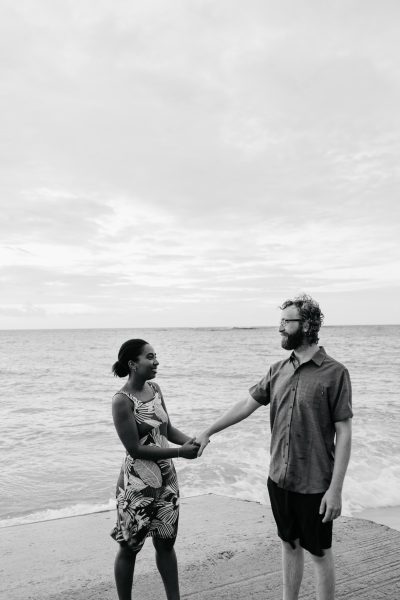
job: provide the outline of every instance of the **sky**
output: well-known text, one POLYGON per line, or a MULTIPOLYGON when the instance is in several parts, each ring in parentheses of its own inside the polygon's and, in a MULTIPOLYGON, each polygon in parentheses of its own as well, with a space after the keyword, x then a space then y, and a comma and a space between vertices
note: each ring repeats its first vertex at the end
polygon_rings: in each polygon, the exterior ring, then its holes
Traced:
POLYGON ((400 166, 400 5, 396 0, 278 1, 262 0, 162 0, 158 1, 84 0, 0 1, 0 209, 0 329, 39 328, 257 326, 277 325, 281 301, 305 292, 321 304, 327 325, 400 323, 400 217, 399 198, 400 166))

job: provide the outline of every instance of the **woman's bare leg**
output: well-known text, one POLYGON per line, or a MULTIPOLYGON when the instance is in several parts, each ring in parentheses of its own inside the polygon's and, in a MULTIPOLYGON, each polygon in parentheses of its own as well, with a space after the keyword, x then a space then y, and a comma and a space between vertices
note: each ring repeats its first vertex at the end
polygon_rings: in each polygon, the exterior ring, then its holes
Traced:
POLYGON ((118 596, 119 600, 132 600, 132 589, 134 569, 135 568, 136 554, 127 547, 121 545, 116 556, 114 566, 114 573, 118 596))
POLYGON ((168 600, 180 600, 177 560, 174 545, 175 540, 165 540, 157 538, 153 538, 153 542, 156 552, 156 564, 162 578, 168 600))

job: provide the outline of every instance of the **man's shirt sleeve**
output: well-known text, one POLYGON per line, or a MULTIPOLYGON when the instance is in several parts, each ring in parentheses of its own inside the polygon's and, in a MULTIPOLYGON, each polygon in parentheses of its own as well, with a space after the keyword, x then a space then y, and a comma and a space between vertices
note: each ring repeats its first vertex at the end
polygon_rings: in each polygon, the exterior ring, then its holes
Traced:
POLYGON ((335 422, 345 420, 353 416, 352 405, 352 391, 350 377, 347 370, 344 367, 340 375, 337 379, 337 386, 332 398, 330 398, 332 419, 335 422))
POLYGON ((270 402, 270 397, 271 375, 271 370, 269 370, 267 374, 256 384, 249 389, 249 393, 252 398, 258 402, 263 405, 268 405, 270 402))

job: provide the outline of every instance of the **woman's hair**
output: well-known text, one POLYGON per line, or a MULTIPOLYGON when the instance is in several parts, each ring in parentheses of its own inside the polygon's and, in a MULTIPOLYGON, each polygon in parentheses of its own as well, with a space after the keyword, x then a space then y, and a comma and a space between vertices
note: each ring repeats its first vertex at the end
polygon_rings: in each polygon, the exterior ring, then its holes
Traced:
POLYGON ((319 340, 318 333, 323 322, 324 316, 318 304, 310 295, 303 294, 291 300, 286 300, 279 309, 283 310, 289 306, 296 306, 303 321, 307 321, 309 325, 309 329, 305 332, 304 332, 308 340, 309 344, 317 343, 319 340))
POLYGON ((124 377, 128 375, 130 370, 129 371, 128 361, 135 361, 140 354, 142 349, 148 342, 141 339, 131 339, 123 343, 118 353, 118 360, 113 364, 112 369, 114 376, 120 377, 124 377))

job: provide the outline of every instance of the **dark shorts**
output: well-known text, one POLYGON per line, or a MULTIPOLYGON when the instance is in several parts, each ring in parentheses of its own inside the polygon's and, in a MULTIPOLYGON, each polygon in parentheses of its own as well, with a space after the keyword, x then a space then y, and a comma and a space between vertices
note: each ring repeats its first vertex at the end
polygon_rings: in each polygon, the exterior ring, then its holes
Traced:
POLYGON ((276 522, 279 536, 282 540, 291 544, 292 548, 296 547, 294 541, 298 539, 300 544, 304 549, 317 556, 324 556, 323 550, 332 547, 332 530, 333 522, 322 523, 323 515, 319 515, 319 509, 324 493, 314 494, 302 494, 282 489, 268 477, 268 488, 272 511, 276 522))

